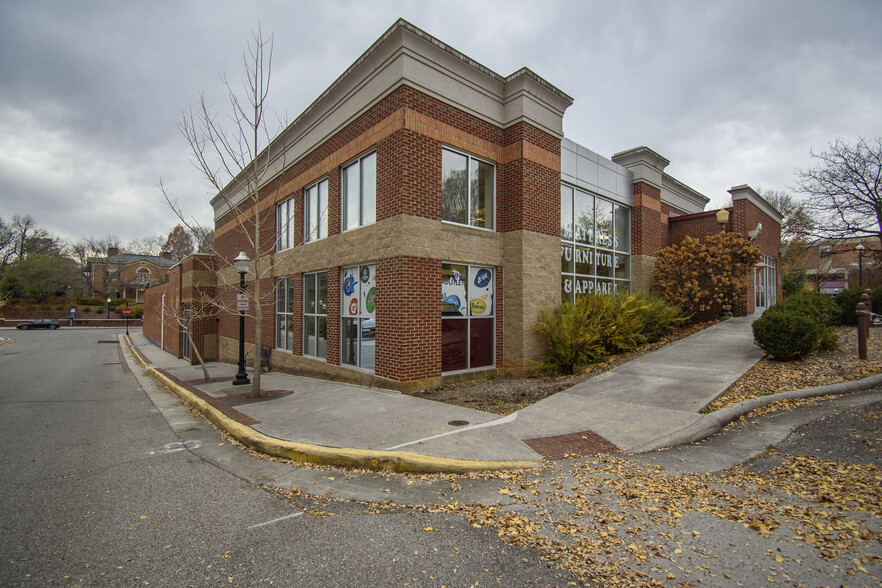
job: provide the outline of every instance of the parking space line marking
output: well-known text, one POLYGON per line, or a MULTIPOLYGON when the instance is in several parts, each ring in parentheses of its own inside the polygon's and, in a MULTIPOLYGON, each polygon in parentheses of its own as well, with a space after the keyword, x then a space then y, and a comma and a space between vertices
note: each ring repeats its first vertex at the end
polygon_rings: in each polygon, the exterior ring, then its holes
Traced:
POLYGON ((299 511, 298 512, 268 521, 261 523, 257 523, 246 528, 249 530, 254 529, 270 525, 284 520, 301 516, 306 513, 299 511))

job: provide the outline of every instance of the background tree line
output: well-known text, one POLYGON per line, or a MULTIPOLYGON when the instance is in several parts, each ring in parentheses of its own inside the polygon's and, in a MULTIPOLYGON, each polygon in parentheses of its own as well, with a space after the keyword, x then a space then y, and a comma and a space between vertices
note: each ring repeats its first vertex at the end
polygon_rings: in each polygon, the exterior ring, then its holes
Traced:
POLYGON ((213 245, 213 230, 195 225, 188 229, 178 224, 165 236, 159 235, 124 241, 112 234, 101 237, 87 236, 75 241, 65 241, 39 226, 31 215, 15 215, 9 221, 0 217, 0 302, 12 298, 30 298, 42 301, 52 297, 67 298, 85 296, 105 296, 107 284, 92 286, 90 272, 93 264, 107 264, 110 253, 156 256, 164 255, 177 262, 195 252, 211 253, 213 245))

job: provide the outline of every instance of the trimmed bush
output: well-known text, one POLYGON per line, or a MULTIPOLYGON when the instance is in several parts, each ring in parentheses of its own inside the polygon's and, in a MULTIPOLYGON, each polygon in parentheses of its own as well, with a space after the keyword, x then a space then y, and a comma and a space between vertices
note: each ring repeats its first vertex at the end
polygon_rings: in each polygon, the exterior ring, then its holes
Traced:
POLYGON ((832 324, 838 312, 838 307, 827 295, 816 292, 808 291, 801 291, 783 302, 779 305, 787 308, 793 309, 810 317, 823 327, 826 327, 832 324))
POLYGON ((795 308, 789 308, 783 305, 776 305, 766 310, 762 316, 753 323, 753 331, 756 344, 776 359, 783 361, 803 358, 813 352, 817 347, 824 328, 815 318, 795 308))
POLYGON ((99 306, 104 304, 104 300, 97 298, 80 298, 76 300, 78 305, 91 306, 99 306))
POLYGON ((839 335, 835 332, 828 328, 822 332, 818 343, 818 351, 825 352, 829 352, 836 351, 839 347, 839 335))
POLYGON ((142 319, 143 317, 143 308, 142 306, 138 306, 136 307, 132 307, 131 310, 132 310, 131 317, 133 319, 142 319))
POLYGON ((838 309, 835 315, 834 320, 836 324, 845 325, 857 325, 856 307, 865 289, 854 287, 843 291, 838 294, 834 301, 838 309))

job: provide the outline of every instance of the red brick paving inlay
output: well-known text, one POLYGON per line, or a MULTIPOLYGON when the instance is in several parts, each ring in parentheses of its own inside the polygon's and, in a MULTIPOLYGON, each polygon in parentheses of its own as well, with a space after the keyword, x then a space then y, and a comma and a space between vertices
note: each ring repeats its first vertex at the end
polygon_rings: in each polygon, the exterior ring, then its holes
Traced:
POLYGON ((550 437, 527 439, 523 441, 546 460, 558 460, 570 456, 585 456, 611 452, 618 450, 617 446, 599 435, 591 431, 584 431, 574 433, 550 437))
POLYGON ((213 397, 176 377, 168 372, 159 368, 155 368, 177 384, 185 388, 193 394, 206 402, 228 417, 238 422, 247 426, 252 426, 260 423, 261 421, 252 418, 240 412, 228 405, 222 402, 220 399, 213 397))

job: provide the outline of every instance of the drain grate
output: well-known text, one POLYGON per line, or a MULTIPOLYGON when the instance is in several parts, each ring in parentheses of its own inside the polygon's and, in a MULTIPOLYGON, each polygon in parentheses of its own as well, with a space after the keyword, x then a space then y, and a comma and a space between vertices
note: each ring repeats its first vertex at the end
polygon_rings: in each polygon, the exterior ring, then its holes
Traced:
POLYGON ((452 420, 447 423, 448 425, 457 427, 469 425, 469 421, 463 420, 452 420))
POLYGON ((550 437, 527 439, 523 440, 528 446, 545 459, 552 460, 558 460, 567 457, 594 455, 600 453, 609 453, 619 449, 616 445, 590 430, 580 432, 550 437))

